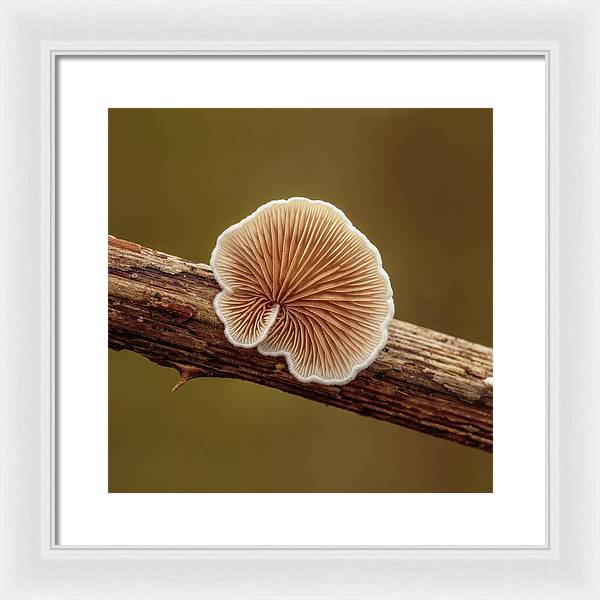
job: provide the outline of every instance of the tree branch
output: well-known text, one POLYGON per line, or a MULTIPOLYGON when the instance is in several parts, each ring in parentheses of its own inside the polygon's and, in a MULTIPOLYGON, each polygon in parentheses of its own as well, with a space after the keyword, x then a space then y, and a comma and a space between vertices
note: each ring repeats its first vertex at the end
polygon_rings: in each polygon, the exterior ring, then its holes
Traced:
POLYGON ((280 389, 309 399, 414 429, 463 444, 492 452, 492 349, 394 319, 390 326, 388 343, 373 364, 344 387, 302 383, 289 374, 283 358, 266 357, 251 349, 235 348, 224 337, 222 324, 214 312, 212 301, 219 288, 208 266, 194 263, 109 236, 109 346, 116 350, 127 349, 141 354, 158 364, 176 368, 180 376, 174 390, 195 377, 226 377, 249 381, 280 389))

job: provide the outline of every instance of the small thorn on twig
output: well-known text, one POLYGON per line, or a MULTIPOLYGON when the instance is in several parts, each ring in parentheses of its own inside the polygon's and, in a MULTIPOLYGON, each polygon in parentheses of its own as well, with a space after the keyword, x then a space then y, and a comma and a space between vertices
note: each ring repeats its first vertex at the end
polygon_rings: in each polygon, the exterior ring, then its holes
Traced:
POLYGON ((181 365, 174 365, 179 373, 179 378, 175 385, 172 389, 172 392, 175 392, 187 382, 202 375, 202 370, 198 368, 185 366, 181 365))

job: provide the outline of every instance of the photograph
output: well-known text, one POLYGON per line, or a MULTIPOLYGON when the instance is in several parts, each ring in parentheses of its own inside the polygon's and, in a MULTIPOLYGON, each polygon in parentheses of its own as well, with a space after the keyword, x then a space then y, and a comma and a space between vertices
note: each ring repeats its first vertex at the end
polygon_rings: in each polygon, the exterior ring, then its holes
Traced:
POLYGON ((493 108, 127 108, 108 108, 108 493, 493 493, 493 108))

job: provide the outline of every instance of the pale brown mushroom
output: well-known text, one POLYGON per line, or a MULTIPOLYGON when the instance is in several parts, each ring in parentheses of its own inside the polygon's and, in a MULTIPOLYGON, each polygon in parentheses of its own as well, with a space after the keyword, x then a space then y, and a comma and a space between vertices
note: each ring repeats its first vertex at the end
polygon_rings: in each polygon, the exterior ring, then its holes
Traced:
POLYGON ((290 373, 302 381, 329 384, 345 384, 373 362, 386 343, 388 326, 393 316, 394 308, 389 277, 383 269, 379 252, 339 209, 329 203, 302 198, 268 202, 239 223, 230 227, 219 236, 210 261, 214 274, 222 289, 214 299, 214 309, 224 325, 226 338, 236 346, 255 347, 264 355, 285 356, 290 373))

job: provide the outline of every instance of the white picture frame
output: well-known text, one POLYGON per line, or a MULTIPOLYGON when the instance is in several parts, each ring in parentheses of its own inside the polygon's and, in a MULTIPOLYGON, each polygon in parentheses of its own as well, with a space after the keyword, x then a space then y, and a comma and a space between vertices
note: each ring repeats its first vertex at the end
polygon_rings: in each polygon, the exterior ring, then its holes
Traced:
POLYGON ((0 381, 2 398, 0 552, 1 598, 129 598, 133 597, 282 598, 457 598, 475 594, 480 598, 600 598, 600 468, 599 376, 597 368, 600 346, 600 224, 598 202, 600 163, 600 5, 597 1, 504 3, 490 1, 372 2, 319 2, 259 3, 158 1, 151 4, 133 1, 110 4, 95 1, 51 0, 41 3, 2 3, 1 99, 1 234, 0 381), (54 545, 54 269, 54 70, 57 58, 62 55, 189 54, 335 54, 544 55, 547 69, 547 196, 548 542, 545 547, 476 548, 446 547, 360 548, 294 548, 62 547, 54 545))

